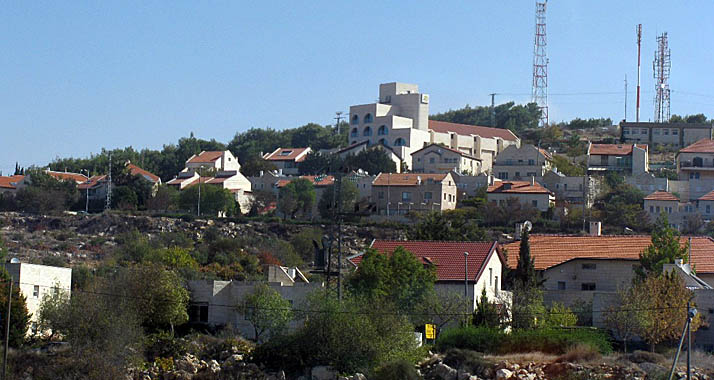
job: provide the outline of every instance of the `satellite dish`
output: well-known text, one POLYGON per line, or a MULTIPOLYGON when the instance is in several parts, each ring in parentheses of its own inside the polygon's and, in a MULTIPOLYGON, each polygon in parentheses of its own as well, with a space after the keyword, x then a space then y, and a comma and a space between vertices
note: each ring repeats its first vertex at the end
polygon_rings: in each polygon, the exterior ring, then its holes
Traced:
POLYGON ((20 263, 20 260, 18 258, 14 257, 10 260, 10 263, 20 263))
POLYGON ((532 223, 529 221, 525 221, 523 225, 523 229, 528 231, 529 232, 531 231, 532 227, 532 223))

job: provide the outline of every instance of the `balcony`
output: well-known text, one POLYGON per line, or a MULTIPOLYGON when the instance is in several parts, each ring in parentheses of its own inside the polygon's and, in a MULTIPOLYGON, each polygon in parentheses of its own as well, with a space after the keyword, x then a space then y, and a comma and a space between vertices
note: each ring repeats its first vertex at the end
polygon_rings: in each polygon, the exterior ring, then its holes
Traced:
POLYGON ((689 161, 680 161, 679 164, 680 169, 685 170, 703 170, 707 171, 714 170, 714 163, 708 163, 701 161, 697 162, 689 161))

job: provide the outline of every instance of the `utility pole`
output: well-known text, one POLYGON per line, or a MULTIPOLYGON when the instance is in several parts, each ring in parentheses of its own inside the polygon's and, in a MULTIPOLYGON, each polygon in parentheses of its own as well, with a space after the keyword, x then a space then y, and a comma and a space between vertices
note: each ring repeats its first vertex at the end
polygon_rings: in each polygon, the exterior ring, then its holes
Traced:
POLYGON ((495 116, 495 95, 497 95, 497 93, 493 93, 489 94, 491 97, 491 116, 491 127, 496 127, 495 116))
POLYGON ((624 86, 624 91, 625 89, 624 96, 624 119, 626 122, 627 118, 627 76, 625 73, 624 86))
POLYGON ((112 195, 112 154, 113 153, 109 152, 109 164, 108 179, 107 192, 106 199, 105 210, 109 210, 111 209, 112 195))
POLYGON ((7 379, 6 373, 9 344, 10 319, 11 315, 12 291, 13 280, 9 278, 9 284, 8 303, 6 316, 5 337, 5 343, 3 359, 3 364, 2 379, 5 380, 7 379))
POLYGON ((638 24, 637 29, 636 27, 637 37, 637 83, 636 106, 636 122, 639 122, 640 114, 640 85, 641 63, 641 46, 642 28, 642 24, 638 24))
POLYGON ((343 112, 342 111, 338 111, 334 114, 336 114, 336 117, 334 118, 336 121, 335 126, 336 134, 339 135, 340 133, 340 129, 339 131, 341 119, 345 117, 342 116, 343 112))
POLYGON ((200 209, 201 201, 201 167, 199 167, 197 171, 198 171, 199 178, 198 189, 197 211, 197 216, 199 216, 200 218, 201 213, 200 209))

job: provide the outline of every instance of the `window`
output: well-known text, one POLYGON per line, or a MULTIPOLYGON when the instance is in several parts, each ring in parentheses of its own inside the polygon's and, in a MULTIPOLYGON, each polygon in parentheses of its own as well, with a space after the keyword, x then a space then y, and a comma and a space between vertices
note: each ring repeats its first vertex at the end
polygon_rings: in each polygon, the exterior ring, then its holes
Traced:
POLYGON ((39 296, 39 287, 38 285, 34 285, 33 290, 33 297, 38 298, 39 296))
POLYGON ((654 206, 650 206, 649 209, 650 207, 650 213, 654 213, 654 206))
POLYGON ((424 199, 427 200, 431 200, 432 198, 432 192, 425 192, 424 195, 424 199))
POLYGON ((711 207, 710 205, 706 205, 706 212, 708 215, 711 211, 711 207))
POLYGON ((387 141, 383 138, 379 140, 379 143, 385 146, 389 146, 388 145, 387 141))
POLYGON ((444 200, 448 199, 447 198, 447 194, 444 194, 444 200))
POLYGON ((629 135, 630 133, 631 132, 627 129, 624 129, 623 134, 625 135, 629 135))
POLYGON ((536 200, 532 200, 532 206, 534 207, 538 207, 538 201, 536 200))
POLYGON ((378 198, 380 199, 384 199, 384 193, 383 191, 378 193, 378 198))
POLYGON ((411 192, 402 192, 402 201, 411 201, 411 192))
POLYGON ((596 264, 594 263, 583 263, 582 265, 582 269, 585 270, 595 270, 596 268, 596 264))
POLYGON ((641 129, 641 134, 645 134, 644 135, 648 134, 648 133, 647 129, 641 129))
POLYGON ((388 135, 388 130, 386 126, 387 125, 383 125, 379 127, 378 131, 378 135, 388 135))
POLYGON ((372 132, 371 127, 368 126, 364 129, 363 136, 371 136, 372 134, 372 132))
POLYGON ((516 178, 520 178, 520 173, 521 172, 517 171, 514 173, 515 177, 516 178))
POLYGON ((290 150, 284 150, 280 152, 280 156, 289 156, 294 151, 290 150))
POLYGON ((560 290, 566 290, 566 285, 565 281, 558 281, 557 285, 557 289, 560 290))
POLYGON ((653 132, 654 135, 660 135, 660 129, 654 129, 653 132))
POLYGON ((596 290, 596 284, 594 283, 582 283, 581 286, 581 290, 586 291, 592 291, 596 290))
POLYGON ((504 180, 508 180, 508 173, 506 172, 499 172, 498 174, 498 178, 504 180))
POLYGON ((657 213, 660 213, 660 206, 656 206, 655 210, 656 210, 657 213))
POLYGON ((435 159, 434 157, 430 157, 429 162, 430 164, 434 164, 435 163, 435 159))
POLYGON ((678 135, 678 130, 676 129, 672 129, 672 135, 678 135))
POLYGON ((356 137, 358 136, 358 132, 357 128, 353 128, 351 132, 351 137, 356 137))
POLYGON ((188 312, 189 318, 189 322, 196 323, 208 323, 208 303, 193 303, 189 305, 188 312))
POLYGON ((535 160, 531 159, 528 160, 528 165, 535 165, 535 160))
POLYGON ((663 134, 665 135, 669 135, 669 129, 663 129, 663 134))
POLYGON ((405 146, 406 144, 405 140, 404 139, 400 137, 401 138, 397 138, 394 143, 394 146, 405 146))
POLYGON ((489 285, 493 285, 493 269, 491 268, 489 268, 489 285))
POLYGON ((500 286, 499 287, 500 283, 499 285, 499 280, 498 276, 495 276, 495 281, 494 286, 496 291, 498 291, 500 286))
POLYGON ((372 114, 369 113, 365 115, 364 119, 364 123, 369 123, 373 122, 373 118, 372 114))

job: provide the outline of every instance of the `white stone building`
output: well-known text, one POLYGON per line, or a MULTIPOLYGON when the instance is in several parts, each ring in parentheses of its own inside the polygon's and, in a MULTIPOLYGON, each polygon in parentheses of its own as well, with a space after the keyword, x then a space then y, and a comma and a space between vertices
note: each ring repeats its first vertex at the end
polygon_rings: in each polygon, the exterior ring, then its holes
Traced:
POLYGON ((504 181, 496 183, 488 188, 487 193, 487 201, 501 204, 505 204, 509 199, 513 198, 517 199, 520 203, 526 206, 532 207, 542 212, 548 211, 550 207, 555 206, 555 197, 552 192, 541 185, 533 179, 530 181, 504 181))
POLYGON ((552 168, 552 155, 544 149, 528 144, 518 147, 514 145, 507 146, 503 151, 499 153, 493 165, 492 173, 498 178, 502 180, 519 180, 528 179, 535 177, 537 181, 547 172, 552 168))
POLYGON ((621 172, 627 175, 636 175, 649 171, 648 146, 643 144, 594 144, 590 143, 587 150, 588 160, 588 173, 604 173, 608 171, 612 171, 621 172))
POLYGON ((307 147, 308 148, 278 148, 274 151, 263 156, 263 159, 274 165, 278 170, 287 175, 295 175, 299 174, 299 170, 298 166, 300 162, 304 161, 308 154, 312 152, 311 148, 307 147))
POLYGON ((674 146, 679 148, 684 147, 702 139, 712 139, 712 135, 713 127, 711 123, 700 124, 696 123, 663 123, 641 122, 623 122, 620 124, 622 141, 629 143, 648 144, 662 144, 674 146))
POLYGON ((6 269, 13 281, 13 286, 19 287, 21 294, 26 297, 26 304, 29 314, 31 314, 30 321, 31 326, 28 330, 28 335, 37 332, 38 313, 42 300, 44 296, 59 293, 69 298, 71 294, 72 274, 71 268, 58 267, 17 262, 4 263, 5 270, 6 269))
POLYGON ((714 140, 710 139, 702 139, 680 150, 677 154, 676 159, 677 171, 680 179, 685 180, 714 180, 714 140))
POLYGON ((436 144, 430 144, 423 148, 412 153, 412 172, 417 173, 446 173, 452 171, 465 174, 476 175, 481 174, 481 160, 464 152, 444 146, 436 144))

